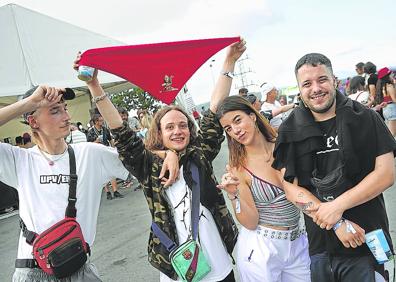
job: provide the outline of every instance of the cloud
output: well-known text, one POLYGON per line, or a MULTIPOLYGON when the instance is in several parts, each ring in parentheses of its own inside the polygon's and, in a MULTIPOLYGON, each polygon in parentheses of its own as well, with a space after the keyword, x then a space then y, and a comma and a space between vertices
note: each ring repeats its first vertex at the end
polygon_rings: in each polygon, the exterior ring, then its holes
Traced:
POLYGON ((172 11, 166 9, 162 12, 168 15, 168 18, 160 23, 157 27, 146 33, 138 32, 135 34, 123 37, 124 40, 129 42, 134 41, 135 43, 138 38, 144 42, 152 42, 169 41, 193 39, 231 36, 248 34, 260 24, 267 22, 269 23, 275 21, 264 1, 253 0, 244 2, 233 0, 226 1, 226 0, 205 0, 201 1, 190 1, 188 6, 172 11))

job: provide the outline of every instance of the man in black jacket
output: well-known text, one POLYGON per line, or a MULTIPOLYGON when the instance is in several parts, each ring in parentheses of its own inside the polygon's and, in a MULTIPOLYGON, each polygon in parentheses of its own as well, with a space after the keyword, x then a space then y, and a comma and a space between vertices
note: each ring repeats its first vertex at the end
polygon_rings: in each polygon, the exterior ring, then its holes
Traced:
POLYGON ((394 152, 396 148, 396 142, 377 113, 356 102, 349 99, 336 91, 336 84, 330 60, 322 54, 313 53, 304 56, 296 63, 295 72, 301 94, 301 103, 280 127, 274 154, 275 158, 273 166, 284 173, 286 195, 290 201, 301 207, 304 212, 310 247, 312 281, 375 281, 376 272, 384 274, 383 265, 378 265, 364 241, 364 234, 377 229, 382 229, 393 253, 393 248, 390 236, 387 216, 382 193, 394 183, 394 152))

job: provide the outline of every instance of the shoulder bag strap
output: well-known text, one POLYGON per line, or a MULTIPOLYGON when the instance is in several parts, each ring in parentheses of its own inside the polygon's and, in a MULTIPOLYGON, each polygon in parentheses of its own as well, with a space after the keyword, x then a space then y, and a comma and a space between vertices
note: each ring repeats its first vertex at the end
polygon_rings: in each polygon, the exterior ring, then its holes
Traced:
POLYGON ((69 190, 68 205, 66 209, 65 216, 75 218, 76 216, 77 211, 75 205, 77 200, 76 195, 76 189, 77 181, 78 177, 76 173, 76 163, 74 151, 70 145, 68 145, 69 161, 70 170, 69 183, 69 190))
MULTIPOLYGON (((192 197, 191 215, 192 231, 192 235, 194 240, 196 240, 198 233, 199 214, 200 194, 200 185, 199 174, 197 166, 192 162, 190 162, 190 168, 192 175, 193 180, 192 197)), ((160 240, 162 244, 166 247, 169 252, 173 251, 177 246, 175 242, 171 240, 167 234, 161 230, 157 223, 152 222, 151 227, 152 231, 160 240)))
POLYGON ((196 240, 198 236, 199 224, 199 219, 200 197, 200 178, 198 168, 194 162, 190 162, 190 170, 192 174, 193 183, 192 192, 192 202, 191 213, 192 235, 193 239, 196 240))
POLYGON ((177 248, 177 244, 169 238, 169 236, 164 232, 162 230, 155 222, 152 222, 151 227, 151 228, 153 232, 160 240, 161 244, 163 244, 168 251, 168 252, 172 252, 173 250, 177 248))
MULTIPOLYGON (((198 168, 194 162, 190 162, 190 170, 192 174, 193 183, 192 194, 191 222, 192 224, 192 237, 195 242, 198 236, 199 224, 199 219, 200 197, 200 180, 198 168)), ((198 259, 200 250, 196 244, 193 257, 189 266, 186 272, 187 281, 192 281, 196 273, 198 265, 198 259)))

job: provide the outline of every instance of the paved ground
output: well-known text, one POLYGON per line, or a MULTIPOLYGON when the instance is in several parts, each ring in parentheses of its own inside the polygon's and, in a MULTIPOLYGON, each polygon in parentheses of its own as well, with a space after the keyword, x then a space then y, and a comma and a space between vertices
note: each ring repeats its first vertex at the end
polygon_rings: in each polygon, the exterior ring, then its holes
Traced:
MULTIPOLYGON (((151 282, 158 281, 159 275, 158 271, 151 267, 147 261, 147 244, 150 221, 148 210, 142 191, 133 191, 133 189, 120 189, 121 193, 125 194, 125 199, 106 200, 105 194, 103 194, 98 223, 97 234, 93 250, 93 254, 91 259, 97 267, 104 281, 124 282, 141 282, 139 281, 151 282)), ((18 216, 0 217, 0 281, 10 281, 14 270, 14 260, 16 256, 17 248, 17 239, 19 235, 18 222, 18 216)), ((396 243, 396 191, 394 186, 385 193, 392 237, 396 243)), ((214 163, 217 177, 223 173, 225 164, 227 160, 227 149, 224 147, 214 163)))

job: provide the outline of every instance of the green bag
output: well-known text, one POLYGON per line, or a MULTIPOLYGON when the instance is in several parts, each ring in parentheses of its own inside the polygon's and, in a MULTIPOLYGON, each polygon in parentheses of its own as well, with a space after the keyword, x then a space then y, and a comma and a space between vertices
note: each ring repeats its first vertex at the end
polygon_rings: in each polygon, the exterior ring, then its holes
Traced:
POLYGON ((211 270, 211 268, 205 257, 203 253, 200 249, 198 243, 193 239, 188 240, 171 252, 170 257, 171 263, 174 269, 178 275, 183 281, 188 282, 197 282, 202 280, 211 270))
POLYGON ((197 282, 202 280, 211 270, 211 268, 207 260, 204 255, 200 250, 199 245, 196 240, 198 236, 199 221, 200 191, 200 185, 199 172, 197 167, 192 161, 190 165, 193 181, 191 211, 191 220, 192 224, 191 229, 191 233, 186 242, 185 242, 179 246, 169 238, 167 234, 163 232, 156 222, 152 222, 151 228, 153 232, 170 253, 169 257, 172 265, 175 271, 182 280, 186 282, 197 282))

